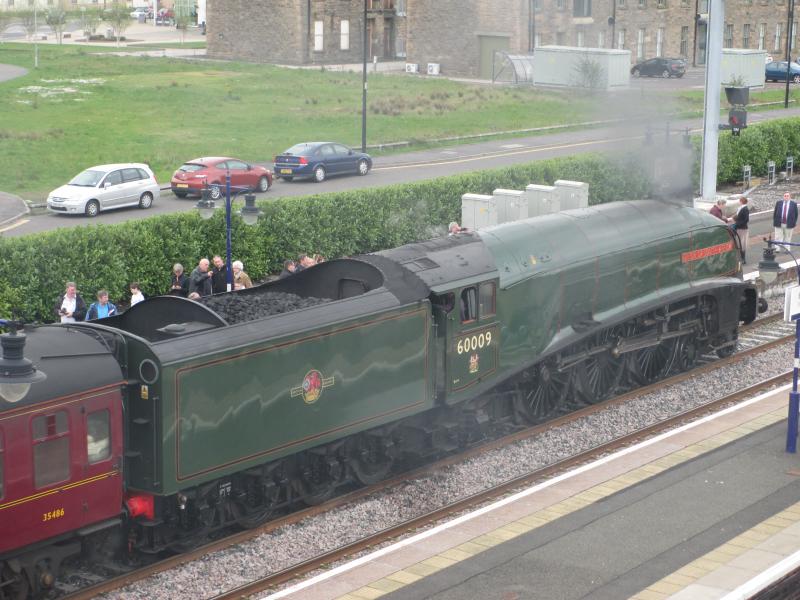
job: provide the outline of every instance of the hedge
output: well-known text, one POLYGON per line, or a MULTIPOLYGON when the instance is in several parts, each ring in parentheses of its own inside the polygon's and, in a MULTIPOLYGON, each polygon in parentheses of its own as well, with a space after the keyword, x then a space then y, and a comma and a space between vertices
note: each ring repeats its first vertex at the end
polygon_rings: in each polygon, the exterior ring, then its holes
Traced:
MULTIPOLYGON (((589 182, 590 204, 647 197, 652 188, 641 152, 624 156, 581 155, 380 188, 261 201, 259 205, 265 214, 254 227, 248 227, 235 215, 233 222, 233 255, 255 281, 279 270, 283 260, 304 251, 334 257, 370 252, 445 233, 447 222, 460 219, 460 197, 467 192, 489 194, 496 188, 522 189, 529 183, 551 184, 559 178, 589 182)), ((146 296, 167 292, 172 264, 180 261, 189 273, 200 257, 225 252, 225 230, 223 210, 206 222, 192 211, 108 225, 68 228, 16 238, 0 238, 0 317, 22 318, 27 321, 52 321, 52 304, 67 280, 76 280, 85 300, 91 301, 97 289, 107 288, 113 301, 129 298, 128 283, 138 280, 146 296)), ((766 173, 767 159, 782 165, 787 154, 800 155, 800 119, 795 118, 751 126, 738 138, 721 134, 719 150, 719 181, 724 182, 739 179, 742 164, 751 164, 755 175, 766 173)), ((699 163, 699 146, 695 140, 695 168, 699 163)))

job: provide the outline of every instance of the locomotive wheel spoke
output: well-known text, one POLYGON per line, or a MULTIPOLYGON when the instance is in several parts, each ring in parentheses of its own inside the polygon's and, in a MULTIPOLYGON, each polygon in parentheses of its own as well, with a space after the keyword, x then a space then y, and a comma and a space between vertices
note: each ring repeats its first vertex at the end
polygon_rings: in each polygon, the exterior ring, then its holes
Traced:
POLYGON ((518 411, 531 423, 537 423, 542 422, 553 416, 563 405, 571 386, 572 376, 574 369, 563 371, 558 370, 555 361, 551 360, 535 367, 533 378, 525 386, 520 388, 515 396, 515 404, 518 411))
MULTIPOLYGON (((605 400, 615 392, 620 382, 625 369, 625 359, 621 357, 616 357, 608 350, 602 353, 591 356, 580 363, 577 368, 579 387, 582 396, 587 403, 592 404, 605 400)), ((616 329, 611 329, 601 332, 587 344, 586 350, 607 345, 612 346, 622 333, 616 329)))
POLYGON ((659 345, 644 348, 634 353, 631 359, 633 364, 632 367, 634 376, 637 381, 642 384, 650 384, 664 377, 674 366, 677 354, 678 344, 677 338, 672 338, 667 340, 663 340, 659 345))
POLYGON ((691 370, 696 365, 699 353, 696 337, 692 335, 680 338, 677 343, 678 345, 676 361, 676 369, 680 372, 691 370))

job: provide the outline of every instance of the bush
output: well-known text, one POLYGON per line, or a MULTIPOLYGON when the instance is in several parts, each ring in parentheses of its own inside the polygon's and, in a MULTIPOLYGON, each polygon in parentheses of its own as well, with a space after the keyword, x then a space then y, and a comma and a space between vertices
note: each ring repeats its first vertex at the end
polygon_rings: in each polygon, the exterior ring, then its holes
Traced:
MULTIPOLYGON (((621 158, 614 161, 595 155, 582 155, 401 185, 259 202, 265 214, 254 227, 247 227, 237 215, 233 220, 233 258, 244 261, 245 269, 255 281, 279 269, 284 259, 302 252, 319 252, 330 258, 375 251, 444 233, 447 222, 460 219, 461 195, 467 192, 489 194, 496 188, 522 189, 529 183, 551 184, 559 178, 589 182, 591 204, 646 196, 650 188, 646 176, 633 162, 621 158)), ((190 273, 200 257, 225 253, 225 211, 219 211, 210 221, 204 221, 194 212, 171 214, 117 224, 60 229, 18 238, 0 238, 0 316, 13 316, 29 320, 52 321, 52 304, 68 279, 76 281, 86 302, 92 301, 96 289, 107 288, 113 301, 127 298, 129 282, 138 281, 146 296, 167 292, 172 264, 179 261, 190 273)))
MULTIPOLYGON (((751 164, 753 176, 765 176, 767 172, 767 163, 771 160, 775 162, 777 171, 782 168, 788 155, 792 155, 800 159, 800 118, 789 118, 752 125, 741 131, 741 135, 737 137, 720 133, 717 180, 719 184, 741 181, 743 165, 751 164)), ((695 172, 696 182, 699 178, 699 159, 699 137, 695 145, 697 158, 695 172)))

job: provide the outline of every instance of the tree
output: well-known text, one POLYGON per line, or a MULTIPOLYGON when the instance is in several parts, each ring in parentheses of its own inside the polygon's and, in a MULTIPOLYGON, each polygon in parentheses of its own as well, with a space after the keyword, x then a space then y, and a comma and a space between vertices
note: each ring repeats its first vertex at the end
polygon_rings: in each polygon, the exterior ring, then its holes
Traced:
POLYGON ((94 34, 102 19, 100 11, 96 9, 84 7, 81 7, 80 12, 79 23, 83 32, 87 39, 94 34))
POLYGON ((113 30, 117 46, 119 46, 122 34, 131 24, 130 10, 125 3, 115 0, 111 6, 104 11, 104 20, 110 25, 113 30))
POLYGON ((22 25, 26 32, 26 37, 30 41, 36 32, 37 20, 35 10, 28 9, 19 11, 14 14, 22 25))
POLYGON ((192 21, 192 17, 188 13, 181 10, 182 11, 176 11, 175 16, 175 23, 176 29, 180 32, 181 40, 181 44, 183 44, 185 40, 186 33, 189 26, 192 21))
POLYGON ((52 7, 47 9, 45 16, 45 20, 48 26, 52 29, 56 36, 58 44, 62 44, 64 30, 67 20, 67 13, 62 7, 52 7))
MULTIPOLYGON (((0 35, 1 37, 3 33, 12 20, 12 14, 7 11, 0 10, 0 35)), ((2 43, 2 38, 0 37, 0 43, 2 43)))

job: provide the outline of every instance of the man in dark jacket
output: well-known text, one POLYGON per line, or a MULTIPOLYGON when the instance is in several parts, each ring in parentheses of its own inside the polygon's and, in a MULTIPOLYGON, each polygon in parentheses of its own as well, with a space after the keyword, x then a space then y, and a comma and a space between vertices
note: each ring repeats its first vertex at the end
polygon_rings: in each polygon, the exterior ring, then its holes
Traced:
POLYGON ((65 286, 65 292, 57 298, 54 308, 55 316, 59 319, 61 323, 73 323, 77 321, 83 321, 86 314, 86 306, 84 301, 77 291, 75 282, 67 282, 65 286))
POLYGON ((733 223, 733 228, 740 242, 742 264, 746 264, 746 253, 748 245, 749 214, 748 197, 742 196, 739 201, 740 205, 735 216, 727 220, 733 223))
POLYGON ((212 285, 211 280, 212 274, 209 270, 209 263, 208 259, 204 258, 199 261, 198 265, 192 272, 189 279, 189 294, 196 293, 200 296, 210 296, 212 293, 212 285))
POLYGON ((227 267, 222 258, 217 254, 213 259, 214 266, 212 272, 212 290, 214 294, 223 293, 228 291, 227 284, 227 267))
MULTIPOLYGON (((783 199, 776 202, 773 213, 774 241, 791 242, 793 230, 797 223, 798 213, 798 208, 796 203, 791 198, 791 194, 787 192, 783 195, 783 199)), ((787 247, 780 247, 779 245, 778 250, 787 250, 787 247)))

